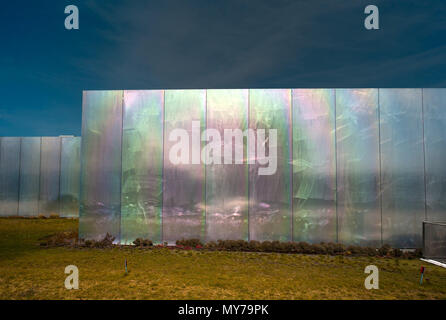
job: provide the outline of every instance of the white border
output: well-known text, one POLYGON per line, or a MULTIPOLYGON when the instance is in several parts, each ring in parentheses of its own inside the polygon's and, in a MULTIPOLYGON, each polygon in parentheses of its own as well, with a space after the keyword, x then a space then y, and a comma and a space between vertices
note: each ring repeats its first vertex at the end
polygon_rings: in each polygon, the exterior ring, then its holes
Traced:
POLYGON ((444 263, 439 262, 431 259, 425 259, 421 258, 420 260, 436 265, 441 267, 446 268, 446 264, 444 263))

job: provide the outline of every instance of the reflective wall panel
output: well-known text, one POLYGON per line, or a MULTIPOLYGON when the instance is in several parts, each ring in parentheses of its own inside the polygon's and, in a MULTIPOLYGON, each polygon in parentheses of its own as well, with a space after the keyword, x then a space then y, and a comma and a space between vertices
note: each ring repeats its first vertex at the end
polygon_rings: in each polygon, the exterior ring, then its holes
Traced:
POLYGON ((337 205, 338 227, 338 241, 345 244, 351 244, 377 246, 381 245, 381 220, 379 187, 380 183, 379 170, 379 154, 378 89, 336 89, 336 138, 337 170, 337 205))
MULTIPOLYGON (((446 118, 443 106, 446 96, 445 89, 409 89, 252 89, 248 90, 177 90, 84 92, 83 123, 80 237, 101 239, 108 231, 123 243, 130 243, 137 237, 172 243, 179 239, 199 238, 208 241, 224 239, 268 240, 321 242, 336 241, 346 244, 378 246, 383 242, 399 247, 420 247, 421 221, 426 217, 431 220, 445 220, 446 176, 443 172, 446 144, 446 118), (242 148, 230 144, 243 139, 242 148), (275 153, 277 161, 271 158, 275 153)), ((42 146, 42 168, 58 166, 44 156, 42 146)), ((34 159, 25 160, 20 163, 26 167, 36 166, 34 159)), ((63 150, 60 170, 64 172, 63 150)), ((61 175, 61 190, 66 187, 61 175)))
POLYGON ((425 216, 424 169, 423 143, 422 104, 422 89, 379 89, 380 95, 381 156, 382 207, 383 242, 397 247, 421 247, 421 240, 422 222, 425 216))
POLYGON ((336 232, 336 170, 335 147, 335 100, 334 89, 295 89, 292 94, 293 116, 293 221, 294 241, 306 241, 315 243, 322 242, 335 242, 337 237, 336 232))
POLYGON ((425 146, 426 187, 427 220, 432 221, 446 221, 446 89, 423 89, 424 126, 425 146))
POLYGON ((259 129, 266 129, 265 134, 266 142, 263 144, 267 153, 273 149, 277 148, 277 166, 274 174, 264 175, 259 174, 260 167, 273 167, 271 162, 267 165, 258 163, 266 156, 259 154, 259 144, 256 143, 256 160, 254 164, 249 164, 249 231, 251 240, 273 240, 288 241, 292 240, 292 196, 291 189, 292 171, 291 164, 292 160, 291 125, 291 89, 250 89, 250 95, 249 128, 255 131, 255 139, 250 137, 248 141, 248 148, 251 148, 252 144, 259 141, 259 129), (271 129, 277 130, 277 141, 269 140, 271 129))
POLYGON ((211 144, 215 143, 218 149, 210 154, 215 157, 206 163, 206 238, 209 242, 221 239, 241 239, 248 240, 248 166, 245 156, 247 155, 246 140, 243 135, 248 125, 248 90, 207 90, 207 130, 216 130, 217 134, 211 132, 207 144, 211 151, 211 144))
POLYGON ((160 90, 153 91, 124 91, 122 166, 121 243, 131 243, 137 238, 150 239, 155 242, 162 242, 162 207, 163 139, 163 121, 164 91, 160 90))
POLYGON ((0 216, 14 216, 18 214, 19 179, 19 170, 20 138, 12 137, 2 137, 0 140, 0 216))
POLYGON ((60 213, 59 191, 60 175, 60 149, 61 143, 59 137, 41 137, 41 168, 40 179, 39 202, 39 214, 49 216, 52 214, 59 215, 60 213))
POLYGON ((39 212, 40 169, 41 143, 41 137, 24 137, 21 142, 20 171, 20 177, 19 216, 37 216, 39 212))
POLYGON ((80 172, 80 151, 81 137, 61 137, 61 158, 60 181, 60 217, 77 217, 79 209, 80 172))
POLYGON ((163 202, 163 241, 172 242, 182 238, 199 238, 204 239, 206 222, 205 215, 205 170, 200 158, 200 147, 204 146, 200 139, 201 132, 205 129, 205 122, 206 90, 165 90, 164 131, 163 202))
POLYGON ((112 235, 119 241, 120 228, 121 194, 121 162, 122 116, 122 91, 84 91, 83 96, 83 108, 81 176, 80 211, 79 234, 81 238, 96 239, 101 239, 108 233, 112 235))

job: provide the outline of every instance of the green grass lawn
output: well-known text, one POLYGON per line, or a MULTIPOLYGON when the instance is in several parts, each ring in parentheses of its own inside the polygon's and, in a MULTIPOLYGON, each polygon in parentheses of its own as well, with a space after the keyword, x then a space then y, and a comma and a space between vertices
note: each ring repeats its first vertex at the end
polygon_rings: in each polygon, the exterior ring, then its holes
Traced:
POLYGON ((388 258, 351 257, 337 256, 260 253, 157 249, 117 248, 109 249, 41 248, 39 238, 62 231, 77 230, 78 220, 60 219, 0 219, 0 299, 446 299, 446 269, 423 263, 419 260, 409 260, 388 258), (364 286, 364 268, 371 264, 378 266, 380 273, 379 290, 366 290, 364 286), (79 268, 80 290, 67 290, 64 286, 65 277, 64 268, 72 264, 79 268), (429 280, 422 285, 419 284, 419 271, 422 264, 427 267, 426 276, 429 280), (125 258, 128 262, 129 273, 125 275, 124 266, 125 258))

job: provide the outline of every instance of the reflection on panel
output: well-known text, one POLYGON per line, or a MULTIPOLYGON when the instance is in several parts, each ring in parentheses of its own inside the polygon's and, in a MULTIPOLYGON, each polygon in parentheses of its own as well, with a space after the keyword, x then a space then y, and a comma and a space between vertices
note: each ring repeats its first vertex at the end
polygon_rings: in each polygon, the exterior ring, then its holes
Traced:
POLYGON ((446 221, 446 89, 423 89, 424 123, 425 149, 426 181, 427 220, 431 221, 446 221))
POLYGON ((115 237, 115 241, 119 241, 120 225, 121 151, 122 127, 122 91, 86 91, 83 95, 83 118, 82 133, 81 176, 80 211, 79 234, 81 238, 96 239, 102 239, 108 233, 115 237))
POLYGON ((10 137, 4 137, 0 139, 0 216, 13 216, 17 215, 18 211, 19 178, 19 164, 20 142, 20 138, 10 137))
POLYGON ((39 208, 39 197, 40 163, 41 137, 23 137, 21 144, 21 152, 20 177, 19 216, 37 216, 39 208))
POLYGON ((61 137, 61 159, 60 182, 60 217, 78 217, 79 201, 80 175, 80 149, 81 137, 61 137))
POLYGON ((165 110, 164 149, 164 163, 163 174, 164 178, 163 207, 163 241, 174 242, 178 239, 204 238, 205 226, 205 192, 204 179, 205 171, 200 159, 200 147, 203 145, 200 140, 201 132, 205 126, 206 90, 165 90, 165 110))
POLYGON ((353 244, 375 246, 379 246, 381 241, 381 219, 379 189, 379 141, 378 108, 378 89, 336 89, 336 136, 337 158, 337 193, 338 241, 345 244, 353 244))
POLYGON ((420 247, 421 241, 422 222, 425 216, 423 140, 422 115, 422 96, 421 89, 380 89, 381 159, 382 207, 383 242, 397 247, 420 247))
POLYGON ((255 163, 249 164, 249 231, 251 240, 273 240, 288 241, 292 240, 292 200, 291 187, 292 174, 291 163, 292 159, 291 150, 292 146, 291 139, 291 89, 250 89, 250 109, 249 128, 254 130, 256 137, 250 136, 248 142, 248 148, 252 148, 255 143, 256 151, 255 163), (271 139, 272 130, 276 130, 277 140, 271 139), (274 153, 277 152, 276 162, 274 153), (262 137, 262 128, 264 132, 262 137), (264 174, 260 174, 262 170, 264 174))
POLYGON ((246 153, 246 140, 243 136, 248 124, 248 90, 207 90, 207 129, 210 135, 209 140, 206 144, 209 148, 209 154, 214 157, 206 164, 206 240, 211 241, 222 239, 241 239, 248 240, 248 166, 244 157, 246 153), (213 132, 209 130, 217 130, 213 132))
POLYGON ((52 214, 59 215, 60 211, 59 194, 60 164, 60 138, 56 137, 42 137, 41 146, 41 169, 40 180, 39 203, 39 214, 49 216, 52 214))
POLYGON ((306 241, 315 243, 322 242, 336 242, 336 182, 335 137, 335 119, 334 114, 335 110, 334 89, 294 89, 293 94, 293 206, 293 225, 294 241, 306 241))
POLYGON ((121 215, 121 243, 131 243, 137 238, 150 239, 155 242, 162 242, 161 234, 162 226, 162 181, 163 151, 163 117, 164 91, 124 91, 122 166, 122 192, 121 215))
MULTIPOLYGON (((423 150, 423 110, 421 89, 293 89, 254 89, 250 90, 207 90, 127 91, 85 92, 84 97, 82 156, 80 237, 100 239, 108 232, 124 243, 132 242, 137 237, 170 242, 183 238, 198 238, 202 240, 237 239, 296 241, 338 241, 345 244, 380 245, 382 241, 398 247, 420 247, 421 223, 425 216, 425 191, 427 195, 427 217, 431 220, 446 220, 446 176, 443 163, 446 156, 446 113, 442 110, 446 100, 445 89, 425 89, 424 110, 425 158, 423 150), (213 161, 205 166, 204 159, 213 161), (235 141, 243 141, 239 148, 235 141), (427 174, 425 186, 424 165, 427 174)), ((31 212, 35 206, 31 185, 36 183, 37 158, 27 156, 21 163, 33 178, 20 180, 27 186, 21 192, 20 212, 31 212)), ((65 202, 74 204, 75 199, 65 201, 65 194, 74 195, 75 182, 65 175, 65 167, 75 166, 62 140, 61 210, 64 215, 65 202)), ((52 213, 50 196, 55 194, 45 176, 40 186, 46 185, 46 190, 40 192, 46 215, 52 213)), ((42 173, 58 167, 56 161, 43 150, 47 144, 42 143, 42 173)), ((22 155, 30 154, 35 142, 24 139, 22 155)), ((14 180, 8 166, 1 164, 2 179, 14 180)), ((13 198, 2 185, 0 191, 1 199, 13 198)), ((4 153, 5 144, 2 138, 1 159, 12 157, 13 153, 4 153)))

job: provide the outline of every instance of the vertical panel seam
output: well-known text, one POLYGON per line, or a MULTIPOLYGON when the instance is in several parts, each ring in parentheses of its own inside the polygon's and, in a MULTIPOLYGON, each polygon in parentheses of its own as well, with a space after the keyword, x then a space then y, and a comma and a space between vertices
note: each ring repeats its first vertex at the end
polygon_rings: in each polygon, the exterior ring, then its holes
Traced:
MULTIPOLYGON (((0 177, 2 177, 2 169, 1 171, 2 165, 2 145, 3 137, 0 137, 0 177)), ((3 191, 3 185, 0 181, 0 208, 2 208, 3 204, 3 195, 2 197, 3 191)))
MULTIPOLYGON (((204 230, 202 230, 202 237, 203 241, 206 241, 207 232, 207 164, 205 160, 204 167, 204 215, 202 214, 203 219, 204 217, 204 230)), ((204 110, 205 114, 205 127, 204 129, 206 130, 208 125, 207 120, 208 120, 208 116, 207 107, 208 109, 207 100, 207 95, 208 91, 209 90, 205 89, 205 106, 204 110)), ((200 131, 200 135, 201 137, 201 133, 200 131)), ((200 152, 201 153, 201 149, 200 152)), ((200 155, 201 158, 201 154, 200 155)))
POLYGON ((333 89, 334 95, 334 140, 335 162, 335 203, 336 225, 336 243, 340 242, 339 241, 339 228, 338 207, 338 169, 337 148, 337 89, 333 89))
MULTIPOLYGON (((0 137, 0 177, 2 177, 2 169, 1 171, 2 165, 2 145, 3 137, 0 137)), ((3 204, 3 199, 2 201, 3 195, 2 197, 3 189, 3 185, 0 181, 0 208, 1 208, 3 204)))
POLYGON ((63 137, 59 137, 59 175, 58 176, 59 180, 58 197, 59 211, 59 215, 62 216, 61 207, 61 176, 62 170, 61 166, 62 162, 62 143, 63 137))
POLYGON ((425 129, 424 108, 424 90, 422 87, 421 92, 421 98, 422 124, 422 128, 423 148, 423 166, 424 190, 424 219, 427 220, 427 199, 426 168, 426 151, 425 144, 426 146, 425 133, 425 129))
POLYGON ((294 109, 293 98, 293 89, 290 89, 290 110, 289 114, 290 116, 290 120, 291 130, 287 131, 292 135, 289 139, 290 147, 289 165, 290 173, 290 190, 291 218, 291 241, 294 242, 294 186, 293 161, 294 157, 293 152, 294 152, 293 147, 294 147, 293 143, 294 139, 294 130, 293 113, 294 109))
POLYGON ((41 195, 41 184, 42 166, 42 142, 43 138, 41 136, 40 138, 40 147, 39 164, 39 179, 38 194, 38 198, 37 215, 41 214, 40 213, 40 209, 41 195))
POLYGON ((381 236, 380 242, 382 246, 383 244, 383 217, 382 198, 382 167, 381 160, 382 162, 381 155, 381 124, 380 107, 381 109, 380 100, 380 90, 378 87, 378 141, 378 146, 379 168, 379 192, 380 220, 380 238, 381 236))
POLYGON ((18 178, 18 186, 17 205, 17 214, 16 214, 18 217, 20 210, 19 212, 20 206, 20 202, 21 184, 21 158, 22 146, 22 142, 23 138, 21 136, 19 139, 19 159, 18 178))
POLYGON ((122 166, 123 160, 122 162, 123 156, 123 131, 124 111, 124 94, 125 90, 122 90, 121 95, 121 136, 120 157, 120 177, 119 182, 120 180, 119 203, 119 243, 121 243, 121 227, 122 223, 121 218, 122 220, 122 172, 123 174, 122 166))
POLYGON ((165 120, 165 116, 166 94, 166 90, 163 90, 163 96, 162 117, 163 126, 162 131, 162 180, 161 182, 162 184, 161 188, 162 192, 161 203, 161 212, 160 219, 161 217, 160 228, 160 242, 163 243, 164 241, 164 237, 163 233, 164 227, 164 190, 165 185, 164 176, 164 171, 165 167, 164 163, 165 141, 165 127, 166 129, 165 120))
MULTIPOLYGON (((2 177, 2 146, 2 142, 4 138, 5 137, 0 137, 0 177, 2 177)), ((3 188, 4 188, 2 183, 0 181, 0 208, 2 208, 4 200, 3 199, 3 188)))
POLYGON ((247 133, 248 131, 247 138, 247 157, 246 155, 248 172, 247 187, 248 192, 247 197, 248 202, 247 209, 247 216, 248 226, 247 224, 248 232, 248 241, 252 240, 251 239, 250 224, 250 158, 249 160, 250 152, 249 153, 250 145, 249 139, 250 119, 250 101, 251 89, 248 89, 248 104, 247 125, 247 133))
MULTIPOLYGON (((84 159, 84 154, 83 149, 85 148, 84 145, 83 133, 84 129, 84 122, 86 126, 87 120, 85 114, 84 106, 85 94, 86 93, 82 92, 82 117, 81 134, 80 151, 79 149, 80 155, 79 174, 78 179, 79 177, 78 196, 78 207, 79 227, 79 231, 80 231, 81 221, 81 212, 80 208, 82 204, 83 200, 82 192, 84 188, 82 187, 83 185, 83 173, 84 163, 83 165, 84 159)), ((79 232, 79 237, 81 237, 81 233, 79 232)))

